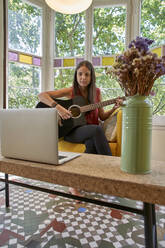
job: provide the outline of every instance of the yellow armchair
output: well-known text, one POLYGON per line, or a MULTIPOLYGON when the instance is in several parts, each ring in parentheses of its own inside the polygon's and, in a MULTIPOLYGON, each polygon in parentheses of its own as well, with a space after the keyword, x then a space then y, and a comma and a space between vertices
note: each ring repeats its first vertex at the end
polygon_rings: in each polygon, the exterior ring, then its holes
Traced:
MULTIPOLYGON (((109 142, 109 143, 112 153, 113 156, 121 156, 121 145, 122 127, 122 112, 120 109, 117 114, 117 134, 116 141, 114 142, 109 142)), ((64 141, 64 139, 60 139, 58 143, 59 149, 59 151, 65 151, 74 152, 83 153, 85 150, 85 145, 83 144, 72 143, 70 142, 64 141)))

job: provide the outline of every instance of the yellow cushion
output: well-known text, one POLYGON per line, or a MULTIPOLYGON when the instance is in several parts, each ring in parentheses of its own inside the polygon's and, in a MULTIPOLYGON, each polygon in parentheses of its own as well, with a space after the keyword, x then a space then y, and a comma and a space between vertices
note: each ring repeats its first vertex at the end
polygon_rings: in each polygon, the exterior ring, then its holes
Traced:
MULTIPOLYGON (((117 133, 116 142, 109 142, 109 143, 111 150, 113 156, 121 156, 121 144, 122 126, 122 112, 120 109, 119 111, 117 110, 118 111, 117 118, 117 124, 116 129, 117 133)), ((68 142, 63 140, 63 139, 64 138, 60 139, 58 143, 59 149, 61 151, 65 151, 74 152, 83 153, 85 150, 85 145, 83 144, 79 144, 68 142)), ((114 114, 116 112, 115 110, 114 114)))
MULTIPOLYGON (((85 150, 85 145, 83 144, 77 144, 65 141, 62 138, 58 143, 58 147, 60 151, 64 151, 73 152, 83 153, 85 150)), ((117 143, 109 143, 111 150, 113 156, 116 156, 117 152, 117 143)))
POLYGON ((112 156, 117 156, 117 143, 109 143, 112 154, 112 156))
POLYGON ((62 139, 58 142, 58 149, 61 151, 65 151, 74 152, 83 153, 85 150, 85 145, 83 144, 78 144, 65 141, 62 139))

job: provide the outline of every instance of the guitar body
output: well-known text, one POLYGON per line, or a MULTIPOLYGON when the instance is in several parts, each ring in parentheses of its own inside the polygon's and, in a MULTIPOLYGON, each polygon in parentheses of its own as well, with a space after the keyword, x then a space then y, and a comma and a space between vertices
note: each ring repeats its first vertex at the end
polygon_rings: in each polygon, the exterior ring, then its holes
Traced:
MULTIPOLYGON (((59 138, 62 137, 66 136, 70 131, 76 127, 81 126, 86 124, 85 113, 86 112, 105 106, 116 103, 117 100, 119 100, 119 97, 117 98, 107 100, 99 103, 91 104, 86 105, 86 103, 85 99, 81 96, 77 96, 72 99, 67 100, 57 99, 53 98, 57 103, 61 105, 65 108, 69 110, 72 114, 72 118, 65 120, 60 120, 62 121, 62 125, 63 126, 59 125, 59 138)), ((41 102, 39 102, 36 107, 37 108, 50 108, 49 106, 41 102)), ((120 97, 121 100, 125 100, 127 98, 123 97, 120 97)))
MULTIPOLYGON (((85 125, 86 124, 85 113, 81 113, 80 117, 76 118, 72 118, 65 120, 61 120, 62 122, 62 126, 59 125, 59 138, 66 136, 70 132, 75 128, 79 126, 85 125)), ((81 107, 82 106, 86 105, 85 99, 84 98, 80 96, 77 96, 72 99, 66 100, 58 99, 54 99, 56 102, 62 106, 67 109, 73 105, 77 105, 81 107)), ((51 107, 41 102, 39 102, 36 106, 36 108, 49 108, 51 107)))

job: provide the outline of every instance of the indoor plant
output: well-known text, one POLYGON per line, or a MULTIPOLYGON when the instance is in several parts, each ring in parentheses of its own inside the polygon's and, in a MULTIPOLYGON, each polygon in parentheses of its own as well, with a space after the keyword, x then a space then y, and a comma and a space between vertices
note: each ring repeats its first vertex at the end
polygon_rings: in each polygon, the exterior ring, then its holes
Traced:
POLYGON ((146 38, 138 37, 129 44, 129 48, 121 55, 116 56, 115 62, 112 67, 108 72, 113 74, 117 78, 119 83, 121 87, 124 91, 126 96, 132 96, 138 94, 142 96, 148 96, 150 93, 155 80, 161 76, 165 74, 165 56, 159 58, 157 54, 153 53, 149 50, 149 46, 154 42, 146 38))
POLYGON ((156 79, 165 74, 165 56, 161 58, 158 57, 157 54, 153 53, 149 50, 149 46, 154 42, 146 38, 138 37, 130 43, 128 49, 121 55, 116 56, 115 62, 111 69, 107 72, 116 77, 127 98, 123 106, 122 142, 122 149, 121 170, 131 173, 149 173, 151 170, 150 163, 151 151, 152 117, 152 107, 150 101, 148 97, 150 95, 153 84, 156 79))

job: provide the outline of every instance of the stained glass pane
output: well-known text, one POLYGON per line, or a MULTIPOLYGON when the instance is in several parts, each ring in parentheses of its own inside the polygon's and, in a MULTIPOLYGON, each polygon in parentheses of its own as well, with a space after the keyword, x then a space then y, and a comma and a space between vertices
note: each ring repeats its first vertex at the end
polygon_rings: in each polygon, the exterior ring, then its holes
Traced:
POLYGON ((92 61, 93 66, 100 66, 101 64, 101 58, 99 57, 94 57, 93 56, 92 61))
POLYGON ((153 51, 151 52, 156 53, 160 58, 161 54, 161 48, 156 48, 151 50, 153 51))
POLYGON ((64 59, 63 64, 64 67, 69 67, 74 66, 74 59, 64 59))
POLYGON ((114 57, 103 57, 102 60, 102 65, 105 66, 109 66, 113 64, 114 62, 114 57))
POLYGON ((33 57, 33 65, 40 66, 41 66, 41 58, 33 57))
POLYGON ((30 64, 32 64, 32 56, 31 56, 20 54, 19 57, 19 62, 30 64))
POLYGON ((9 61, 18 61, 18 54, 14 52, 10 52, 9 51, 8 56, 9 61))
POLYGON ((62 65, 62 59, 55 59, 54 62, 54 67, 61 67, 62 65))
POLYGON ((76 66, 85 59, 83 58, 76 58, 76 66))

